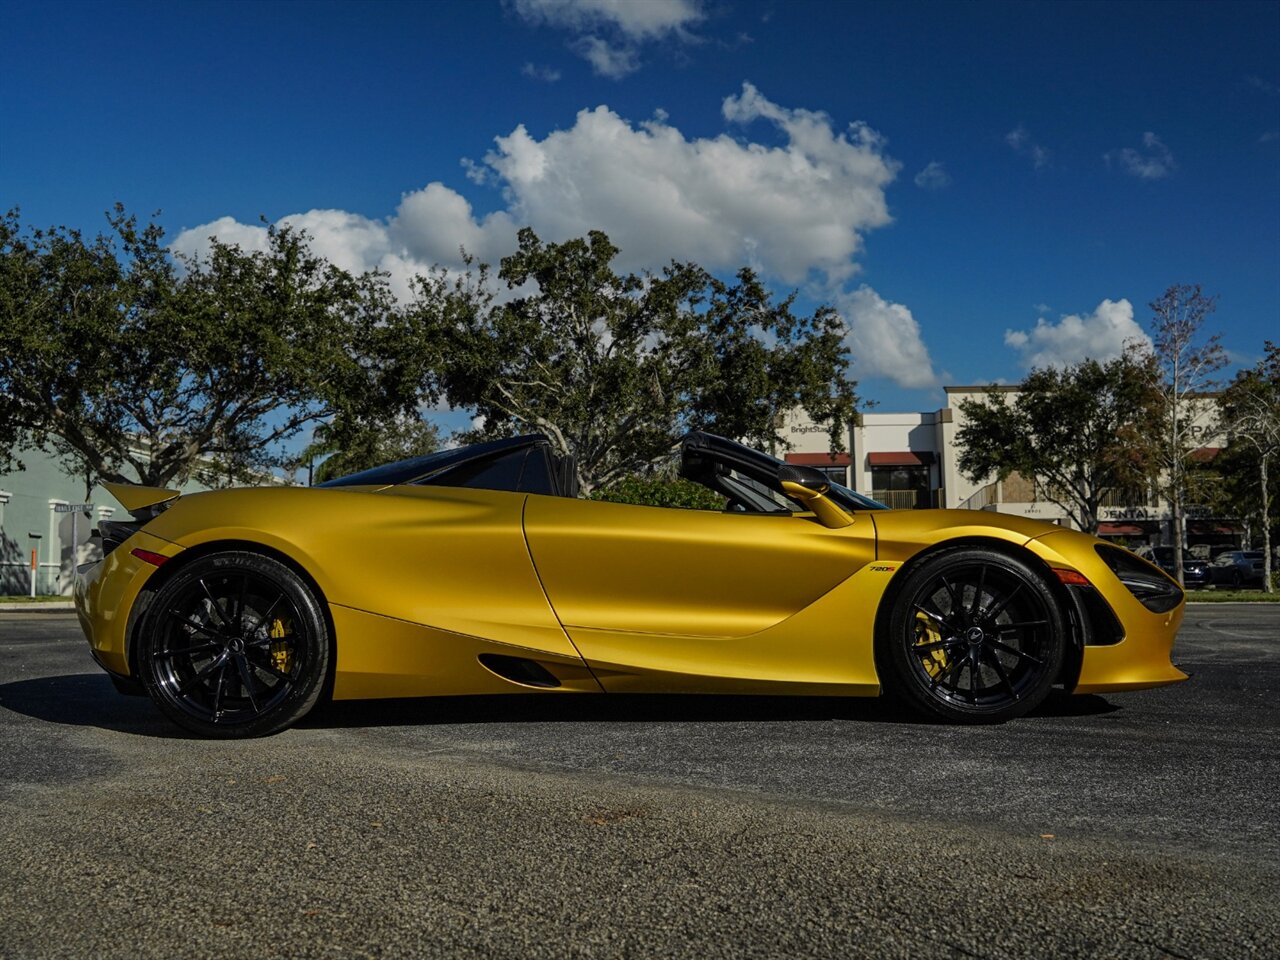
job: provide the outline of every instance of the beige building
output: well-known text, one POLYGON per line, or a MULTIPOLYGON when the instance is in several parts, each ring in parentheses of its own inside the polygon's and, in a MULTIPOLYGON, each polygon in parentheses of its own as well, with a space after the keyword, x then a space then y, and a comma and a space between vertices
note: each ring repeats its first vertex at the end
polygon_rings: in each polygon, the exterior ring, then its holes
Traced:
MULTIPOLYGON (((981 398, 989 388, 985 386, 946 386, 947 406, 933 412, 865 412, 845 437, 848 453, 831 456, 826 429, 810 422, 801 414, 790 419, 785 433, 793 448, 784 455, 789 462, 817 467, 839 482, 897 509, 938 507, 997 511, 1072 526, 1061 507, 1037 495, 1036 483, 1015 474, 1002 482, 991 476, 974 483, 960 475, 955 435, 963 423, 960 401, 981 398)), ((1142 504, 1127 503, 1118 495, 1103 501, 1099 534, 1104 537, 1123 540, 1132 546, 1172 542, 1168 503, 1152 494, 1142 504)), ((1243 528, 1235 519, 1213 517, 1204 505, 1187 505, 1187 544, 1240 544, 1243 528)), ((1198 458, 1211 461, 1221 446, 1212 402, 1202 403, 1189 428, 1200 445, 1198 458)), ((1010 386, 1001 390, 1013 394, 1017 389, 1010 386)))

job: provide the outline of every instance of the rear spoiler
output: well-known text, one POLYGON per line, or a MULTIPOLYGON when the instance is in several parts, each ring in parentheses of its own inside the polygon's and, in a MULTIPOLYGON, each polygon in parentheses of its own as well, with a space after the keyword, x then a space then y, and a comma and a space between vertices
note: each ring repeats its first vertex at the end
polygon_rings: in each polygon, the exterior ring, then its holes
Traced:
POLYGON ((119 483, 105 483, 101 485, 132 514, 136 517, 145 512, 154 516, 159 510, 147 510, 175 500, 181 495, 180 491, 161 488, 119 483))
POLYGON ((102 483, 103 487, 128 510, 132 516, 130 520, 100 520, 96 534, 100 538, 104 557, 131 537, 181 495, 179 491, 147 486, 117 483, 102 483))

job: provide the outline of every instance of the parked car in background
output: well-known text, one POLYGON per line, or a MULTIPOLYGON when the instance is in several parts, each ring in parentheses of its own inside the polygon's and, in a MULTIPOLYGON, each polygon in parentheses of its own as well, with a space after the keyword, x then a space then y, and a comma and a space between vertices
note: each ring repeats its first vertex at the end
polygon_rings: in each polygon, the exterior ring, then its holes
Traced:
POLYGON ((1211 584, 1239 588, 1245 586, 1261 586, 1263 582, 1264 559, 1261 551, 1247 551, 1235 550, 1222 553, 1207 567, 1211 584))
POLYGON ((1207 560, 1196 558, 1184 558, 1183 567, 1184 575, 1182 584, 1189 589, 1206 587, 1210 584, 1208 569, 1210 564, 1207 560))
MULTIPOLYGON (((1210 585, 1208 570, 1210 563, 1206 560, 1195 557, 1184 551, 1183 560, 1183 585, 1189 589, 1201 588, 1210 585)), ((1141 557, 1158 566, 1170 576, 1176 578, 1174 562, 1174 549, 1170 546, 1143 546, 1134 551, 1141 557)))

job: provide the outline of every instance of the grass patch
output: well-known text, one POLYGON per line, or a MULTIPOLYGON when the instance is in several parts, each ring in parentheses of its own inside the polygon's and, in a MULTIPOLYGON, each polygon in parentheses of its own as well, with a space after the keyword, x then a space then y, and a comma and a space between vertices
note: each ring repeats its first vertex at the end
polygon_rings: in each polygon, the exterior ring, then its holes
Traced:
POLYGON ((1191 589, 1186 591, 1187 603, 1244 602, 1252 602, 1271 603, 1280 602, 1280 592, 1267 594, 1260 589, 1254 590, 1218 590, 1191 589))
POLYGON ((0 603, 36 603, 59 602, 70 602, 73 598, 66 595, 39 595, 32 597, 25 595, 17 596, 0 596, 0 603))

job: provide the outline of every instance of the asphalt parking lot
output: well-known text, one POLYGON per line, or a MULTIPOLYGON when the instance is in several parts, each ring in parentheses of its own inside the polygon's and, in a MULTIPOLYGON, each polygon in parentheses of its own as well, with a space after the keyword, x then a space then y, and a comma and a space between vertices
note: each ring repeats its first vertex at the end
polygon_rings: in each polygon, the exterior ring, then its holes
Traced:
POLYGON ((1030 718, 989 729, 921 724, 879 702, 748 698, 493 698, 335 705, 275 738, 232 744, 187 740, 144 700, 120 697, 92 663, 72 616, 0 612, 0 957, 1106 957, 1275 957, 1280 943, 1280 605, 1193 606, 1175 658, 1193 680, 1173 688, 1108 697, 1055 698, 1030 718))

